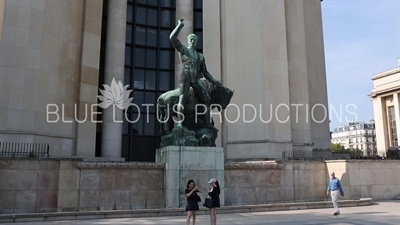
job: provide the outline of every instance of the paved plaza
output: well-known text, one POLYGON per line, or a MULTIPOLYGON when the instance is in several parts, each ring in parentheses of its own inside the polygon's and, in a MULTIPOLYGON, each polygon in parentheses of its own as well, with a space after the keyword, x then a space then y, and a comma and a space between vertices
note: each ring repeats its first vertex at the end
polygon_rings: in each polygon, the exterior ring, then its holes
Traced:
MULTIPOLYGON (((281 211, 267 212, 247 213, 225 214, 217 215, 217 225, 262 225, 266 224, 283 225, 370 225, 400 225, 400 201, 386 201, 384 202, 377 202, 370 206, 354 207, 341 208, 341 215, 337 216, 332 215, 334 209, 321 209, 281 211)), ((177 217, 162 217, 140 218, 107 219, 95 220, 78 220, 68 221, 46 222, 10 223, 14 225, 101 225, 172 225, 185 224, 185 217, 181 216, 177 217)), ((205 225, 210 224, 208 215, 200 215, 197 219, 196 225, 205 225)))

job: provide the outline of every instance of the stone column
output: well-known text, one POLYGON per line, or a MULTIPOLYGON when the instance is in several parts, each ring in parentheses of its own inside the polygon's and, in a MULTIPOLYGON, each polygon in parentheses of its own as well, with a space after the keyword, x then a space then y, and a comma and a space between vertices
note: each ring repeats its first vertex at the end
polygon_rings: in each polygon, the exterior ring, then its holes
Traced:
MULTIPOLYGON (((108 11, 106 53, 104 83, 110 85, 114 77, 117 84, 119 81, 124 82, 124 72, 125 50, 126 24, 127 0, 109 0, 108 11)), ((122 129, 122 122, 114 122, 117 121, 122 121, 122 111, 112 104, 109 108, 103 109, 102 141, 101 152, 101 157, 112 158, 121 158, 122 129)))
MULTIPOLYGON (((177 22, 180 18, 184 18, 184 26, 181 31, 178 37, 179 40, 186 46, 187 46, 187 36, 192 33, 193 33, 193 0, 176 0, 176 21, 174 21, 174 22, 176 26, 177 22)), ((177 51, 175 51, 175 87, 178 87, 178 83, 180 74, 182 70, 182 65, 177 51)))
MULTIPOLYGON (((321 2, 317 0, 311 1, 303 0, 301 4, 303 5, 303 13, 301 17, 304 18, 304 22, 305 53, 307 74, 305 79, 308 81, 308 88, 303 87, 308 93, 309 112, 311 117, 309 119, 310 135, 310 141, 314 144, 312 148, 315 149, 330 149, 329 109, 325 63, 324 44, 322 19, 321 2)), ((291 1, 286 1, 290 4, 291 4, 291 1)))
POLYGON ((3 25, 4 20, 5 8, 5 0, 0 0, 0 46, 1 44, 2 35, 3 25))
POLYGON ((311 87, 308 80, 310 75, 308 64, 307 42, 306 38, 296 39, 297 35, 305 36, 307 35, 306 28, 307 22, 302 13, 301 16, 294 12, 298 11, 303 12, 305 7, 303 1, 285 1, 284 4, 286 12, 285 18, 286 22, 286 34, 287 42, 286 46, 287 50, 287 61, 289 88, 290 104, 296 107, 290 107, 290 115, 291 137, 293 148, 293 150, 304 150, 311 151, 313 147, 303 143, 312 143, 311 133, 312 131, 310 122, 306 119, 313 106, 312 104, 308 110, 306 105, 310 103, 309 90, 311 87))
POLYGON ((393 93, 393 98, 395 113, 396 126, 397 138, 397 142, 400 143, 400 129, 398 125, 397 125, 400 121, 400 102, 399 95, 400 94, 396 93, 394 95, 393 93))
POLYGON ((387 126, 385 125, 387 120, 386 115, 385 105, 382 98, 380 97, 375 97, 373 100, 373 104, 375 121, 376 141, 377 147, 377 151, 378 155, 383 156, 384 156, 387 148, 388 147, 387 138, 388 133, 387 126))

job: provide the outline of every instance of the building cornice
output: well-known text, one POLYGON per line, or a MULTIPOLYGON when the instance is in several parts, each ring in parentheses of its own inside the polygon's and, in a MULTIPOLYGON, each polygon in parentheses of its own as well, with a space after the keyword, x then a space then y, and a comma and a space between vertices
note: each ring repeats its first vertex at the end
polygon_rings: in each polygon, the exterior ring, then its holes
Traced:
POLYGON ((374 80, 384 77, 392 75, 398 73, 400 73, 400 67, 397 67, 392 69, 379 73, 378 73, 374 75, 373 74, 372 80, 374 80))
POLYGON ((391 94, 395 93, 399 93, 400 91, 400 86, 396 86, 398 87, 388 88, 390 89, 386 89, 379 91, 375 91, 377 92, 372 91, 372 93, 368 95, 371 98, 375 98, 379 95, 391 94))

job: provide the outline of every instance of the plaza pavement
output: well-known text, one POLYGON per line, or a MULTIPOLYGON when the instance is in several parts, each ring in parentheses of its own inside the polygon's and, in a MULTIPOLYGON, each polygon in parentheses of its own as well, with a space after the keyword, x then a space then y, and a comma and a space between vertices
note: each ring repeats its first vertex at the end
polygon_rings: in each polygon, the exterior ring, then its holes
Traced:
MULTIPOLYGON (((262 212, 250 213, 245 213, 223 214, 217 215, 217 225, 262 225, 266 224, 283 225, 371 225, 400 225, 400 201, 381 201, 369 206, 351 207, 341 208, 341 214, 337 216, 333 216, 333 208, 299 210, 262 212)), ((136 218, 110 219, 61 221, 43 222, 9 223, 15 225, 105 225, 173 225, 186 224, 184 216, 174 216, 170 217, 158 217, 136 218)), ((197 217, 196 225, 205 225, 210 224, 208 215, 201 215, 197 217)))

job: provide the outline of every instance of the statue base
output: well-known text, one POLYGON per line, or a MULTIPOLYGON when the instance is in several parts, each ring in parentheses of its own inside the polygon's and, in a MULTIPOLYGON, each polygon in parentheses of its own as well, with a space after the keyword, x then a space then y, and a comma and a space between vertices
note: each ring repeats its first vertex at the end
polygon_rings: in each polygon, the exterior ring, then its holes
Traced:
POLYGON ((204 199, 208 196, 207 187, 209 187, 208 181, 212 178, 216 178, 220 185, 221 190, 220 199, 221 205, 224 205, 224 155, 223 148, 211 147, 172 146, 161 148, 156 150, 156 163, 165 163, 164 176, 165 204, 167 208, 181 208, 186 206, 186 202, 185 189, 189 180, 194 180, 195 184, 203 192, 197 194, 201 197, 201 201, 198 206, 203 207, 204 199))
POLYGON ((215 142, 217 135, 218 130, 214 128, 201 128, 194 131, 191 131, 184 127, 183 126, 179 127, 178 126, 172 129, 171 133, 162 136, 161 139, 160 147, 175 146, 199 146, 216 147, 215 142))

